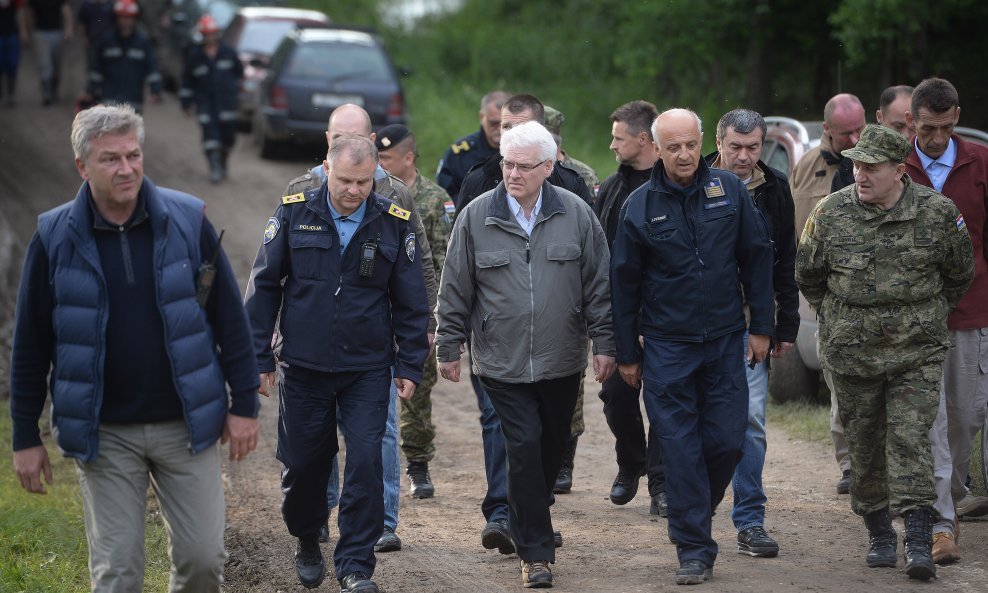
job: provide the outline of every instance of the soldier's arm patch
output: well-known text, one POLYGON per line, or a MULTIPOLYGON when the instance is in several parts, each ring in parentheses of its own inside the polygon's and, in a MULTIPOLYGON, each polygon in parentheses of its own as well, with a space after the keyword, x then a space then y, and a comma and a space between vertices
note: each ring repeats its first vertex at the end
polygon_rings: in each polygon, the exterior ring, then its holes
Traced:
POLYGON ((414 262, 415 258, 416 246, 416 239, 414 233, 409 233, 404 240, 404 244, 405 252, 409 260, 410 261, 414 262))
POLYGON ((266 244, 273 240, 277 235, 280 229, 280 223, 278 219, 274 217, 271 217, 266 226, 263 235, 263 242, 266 244))
POLYGON ((962 214, 959 214, 955 221, 956 228, 960 231, 965 230, 966 224, 962 214))
POLYGON ((391 204, 388 210, 388 213, 400 219, 407 221, 410 217, 410 211, 401 208, 394 204, 391 204))
POLYGON ((300 192, 295 194, 287 195, 282 197, 282 204, 286 205, 299 202, 305 202, 305 194, 300 192))

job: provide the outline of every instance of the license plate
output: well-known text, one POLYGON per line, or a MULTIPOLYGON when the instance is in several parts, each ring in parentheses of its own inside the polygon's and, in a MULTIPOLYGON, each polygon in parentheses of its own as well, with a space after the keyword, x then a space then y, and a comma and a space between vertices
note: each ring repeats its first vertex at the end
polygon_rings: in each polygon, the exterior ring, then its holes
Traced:
POLYGON ((363 107, 364 103, 364 98, 360 95, 347 95, 337 94, 315 93, 312 96, 312 106, 320 108, 335 108, 345 104, 351 103, 363 107))

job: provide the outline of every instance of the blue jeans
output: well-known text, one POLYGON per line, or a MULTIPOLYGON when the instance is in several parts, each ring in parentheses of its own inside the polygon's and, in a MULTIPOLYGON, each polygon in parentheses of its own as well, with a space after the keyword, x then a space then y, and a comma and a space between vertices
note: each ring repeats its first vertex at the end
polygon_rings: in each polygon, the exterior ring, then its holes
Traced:
POLYGON ((500 420, 479 377, 471 373, 471 383, 477 398, 481 424, 485 466, 488 488, 482 506, 482 511, 487 521, 501 521, 508 522, 509 514, 507 495, 507 457, 505 441, 501 428, 500 420))
MULTIPOLYGON (((384 506, 385 510, 384 525, 393 530, 397 529, 400 491, 400 465, 399 456, 396 401, 397 397, 397 389, 393 381, 393 371, 392 371, 386 428, 382 443, 382 458, 384 482, 384 506)), ((338 457, 334 455, 327 490, 327 507, 331 511, 338 505, 340 488, 339 480, 338 457)), ((342 415, 338 414, 338 426, 346 440, 348 428, 342 415)))
MULTIPOLYGON (((751 527, 764 525, 766 499, 762 483, 762 475, 766 453, 766 409, 768 390, 768 373, 767 362, 763 361, 752 369, 745 365, 749 393, 747 423, 743 455, 733 474, 733 487, 734 505, 731 516, 737 530, 742 531, 751 527)), ((744 343, 747 349, 747 332, 744 343)))

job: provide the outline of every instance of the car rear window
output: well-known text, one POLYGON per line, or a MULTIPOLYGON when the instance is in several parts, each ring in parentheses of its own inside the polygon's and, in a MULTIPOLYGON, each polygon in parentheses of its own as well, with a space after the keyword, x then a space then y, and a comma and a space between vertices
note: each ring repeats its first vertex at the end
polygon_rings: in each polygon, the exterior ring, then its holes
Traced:
POLYGON ((256 20, 247 21, 237 48, 239 52, 271 55, 279 43, 285 35, 296 28, 296 22, 287 20, 256 20))
POLYGON ((329 43, 310 43, 299 45, 285 71, 286 76, 334 81, 351 80, 389 81, 393 79, 388 62, 382 51, 377 46, 327 42, 329 43))

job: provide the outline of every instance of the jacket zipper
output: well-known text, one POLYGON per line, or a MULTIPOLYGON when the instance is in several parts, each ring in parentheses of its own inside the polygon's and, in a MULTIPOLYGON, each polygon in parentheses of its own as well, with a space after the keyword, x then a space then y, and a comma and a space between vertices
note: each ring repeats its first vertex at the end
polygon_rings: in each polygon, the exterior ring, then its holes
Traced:
POLYGON ((534 353, 534 290, 532 276, 531 258, 530 239, 526 243, 526 263, 528 268, 529 278, 530 302, 530 351, 529 360, 531 381, 534 383, 534 363, 533 359, 534 353))

